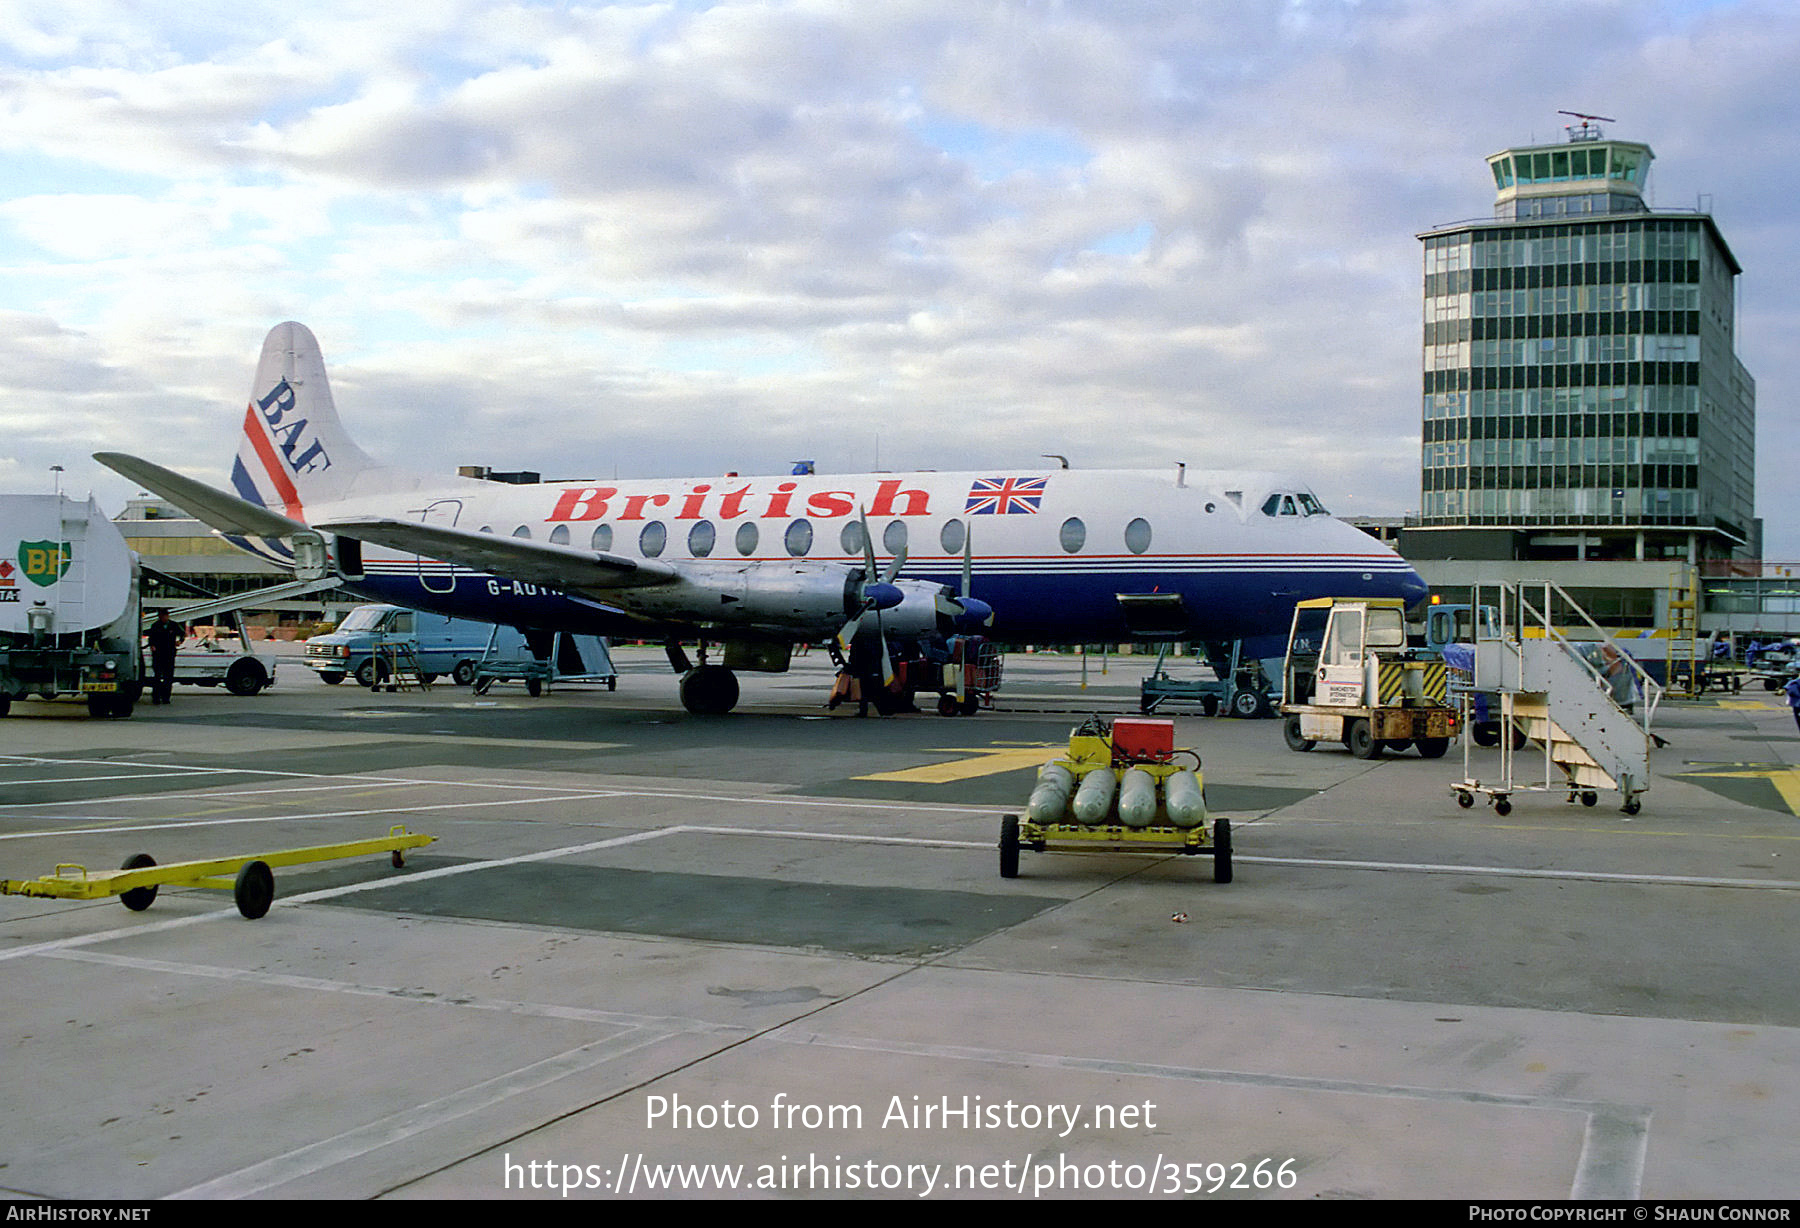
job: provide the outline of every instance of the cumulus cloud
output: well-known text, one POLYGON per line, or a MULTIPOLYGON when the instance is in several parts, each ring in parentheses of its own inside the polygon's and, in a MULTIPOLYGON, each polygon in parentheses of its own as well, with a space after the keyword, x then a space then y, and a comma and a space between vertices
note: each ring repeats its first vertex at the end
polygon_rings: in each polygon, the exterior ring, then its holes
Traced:
MULTIPOLYGON (((1398 515, 1417 501, 1420 230, 1491 210, 1484 154, 1560 133, 1559 107, 1619 115, 1614 132, 1655 146, 1659 204, 1710 202, 1745 268, 1740 352, 1760 384, 1764 476, 1792 467, 1800 440, 1779 409, 1796 375, 1780 326, 1800 311, 1780 270, 1794 256, 1793 167, 1766 152, 1787 145, 1800 20, 1781 5, 1578 0, 1536 23, 1502 0, 1260 3, 766 0, 588 6, 464 0, 371 13, 358 5, 67 6, 0 17, 0 147, 16 171, 0 189, 1 398, 17 474, 120 446, 171 461, 170 423, 228 432, 264 328, 286 317, 308 321, 324 343, 346 415, 370 448, 443 471, 458 463, 630 475, 783 468, 798 455, 840 467, 971 467, 1029 463, 1051 450, 1085 465, 1247 466, 1310 473, 1333 504, 1398 515), (59 409, 93 438, 41 432, 59 409)), ((1763 483, 1774 552, 1800 557, 1784 483, 1763 483)))

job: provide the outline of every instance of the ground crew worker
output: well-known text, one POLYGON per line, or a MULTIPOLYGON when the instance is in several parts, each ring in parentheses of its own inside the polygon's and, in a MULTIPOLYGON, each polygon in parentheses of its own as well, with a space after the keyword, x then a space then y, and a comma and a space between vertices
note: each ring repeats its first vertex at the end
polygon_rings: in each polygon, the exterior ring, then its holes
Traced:
POLYGON ((153 685, 152 703, 156 705, 168 704, 171 698, 177 649, 186 637, 180 625, 172 621, 166 609, 159 611, 157 620, 145 634, 150 647, 153 685))
POLYGON ((1800 675, 1788 681, 1784 688, 1786 698, 1794 714, 1797 727, 1800 727, 1800 675))

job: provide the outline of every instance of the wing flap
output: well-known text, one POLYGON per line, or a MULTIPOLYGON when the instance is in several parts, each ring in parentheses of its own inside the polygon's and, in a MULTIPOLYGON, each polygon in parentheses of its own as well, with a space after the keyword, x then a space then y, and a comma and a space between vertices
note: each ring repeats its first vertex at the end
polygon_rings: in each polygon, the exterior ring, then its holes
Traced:
POLYGON ((676 581, 679 573, 669 564, 517 538, 386 518, 365 518, 327 521, 318 526, 334 533, 515 580, 580 591, 628 589, 660 585, 676 581))

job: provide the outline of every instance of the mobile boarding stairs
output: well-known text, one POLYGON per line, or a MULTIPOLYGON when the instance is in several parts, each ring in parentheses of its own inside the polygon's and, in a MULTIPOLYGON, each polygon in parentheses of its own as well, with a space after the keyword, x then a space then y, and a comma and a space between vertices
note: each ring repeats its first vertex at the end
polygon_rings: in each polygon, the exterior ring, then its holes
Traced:
POLYGON ((1600 791, 1618 792, 1624 814, 1637 814, 1649 785, 1650 725, 1664 690, 1557 585, 1545 582, 1520 582, 1500 585, 1498 634, 1479 635, 1474 646, 1472 681, 1464 696, 1464 731, 1472 728, 1473 706, 1484 696, 1501 731, 1498 782, 1483 785, 1470 767, 1473 737, 1463 737, 1465 778, 1451 786, 1460 807, 1472 807, 1476 793, 1487 793, 1498 815, 1510 813, 1513 793, 1564 791, 1569 801, 1595 806, 1600 791), (1572 641, 1554 626, 1552 612, 1567 616, 1571 631, 1583 623, 1598 639, 1572 641), (1521 783, 1522 774, 1535 781, 1541 763, 1543 783, 1521 783))

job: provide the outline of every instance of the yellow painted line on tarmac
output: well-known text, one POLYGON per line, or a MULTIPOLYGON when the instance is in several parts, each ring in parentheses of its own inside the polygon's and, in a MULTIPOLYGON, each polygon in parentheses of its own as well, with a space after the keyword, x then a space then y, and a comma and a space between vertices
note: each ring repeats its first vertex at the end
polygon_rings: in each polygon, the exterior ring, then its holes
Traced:
POLYGON ((1758 767, 1745 770, 1732 770, 1724 771, 1710 770, 1681 774, 1688 779, 1717 779, 1722 778, 1767 779, 1779 794, 1791 813, 1800 818, 1800 769, 1789 767, 1758 767))
POLYGON ((1035 768, 1067 751, 1066 745, 1043 744, 1032 746, 988 748, 937 748, 936 753, 961 754, 969 757, 911 768, 859 776, 853 779, 875 781, 938 784, 951 783, 1030 767, 1035 768))
POLYGON ((1724 701, 1716 701, 1715 706, 1722 710, 1768 710, 1778 707, 1784 707, 1787 705, 1778 705, 1761 701, 1752 700, 1724 701))

